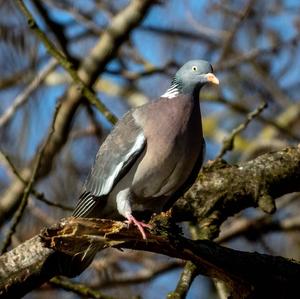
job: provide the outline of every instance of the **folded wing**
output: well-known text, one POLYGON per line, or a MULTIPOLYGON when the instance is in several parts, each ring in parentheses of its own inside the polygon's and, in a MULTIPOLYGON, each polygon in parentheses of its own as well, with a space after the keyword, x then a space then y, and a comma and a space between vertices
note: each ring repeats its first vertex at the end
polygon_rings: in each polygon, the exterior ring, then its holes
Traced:
POLYGON ((83 188, 83 190, 73 214, 74 217, 88 217, 98 204, 113 188, 122 177, 126 174, 143 151, 146 145, 146 140, 142 128, 138 126, 132 116, 132 112, 130 110, 118 123, 113 130, 108 136, 100 148, 90 174, 87 179, 83 188))

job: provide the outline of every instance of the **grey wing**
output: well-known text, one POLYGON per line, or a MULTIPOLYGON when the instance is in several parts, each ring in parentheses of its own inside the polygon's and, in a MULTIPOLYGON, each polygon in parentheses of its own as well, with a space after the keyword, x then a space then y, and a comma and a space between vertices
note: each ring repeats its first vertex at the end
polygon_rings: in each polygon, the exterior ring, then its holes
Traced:
POLYGON ((125 115, 108 136, 98 151, 95 162, 83 188, 83 190, 73 214, 74 217, 87 217, 97 205, 99 200, 110 193, 110 192, 116 184, 126 173, 143 151, 146 144, 146 140, 142 128, 137 125, 132 115, 132 111, 125 114, 125 115))

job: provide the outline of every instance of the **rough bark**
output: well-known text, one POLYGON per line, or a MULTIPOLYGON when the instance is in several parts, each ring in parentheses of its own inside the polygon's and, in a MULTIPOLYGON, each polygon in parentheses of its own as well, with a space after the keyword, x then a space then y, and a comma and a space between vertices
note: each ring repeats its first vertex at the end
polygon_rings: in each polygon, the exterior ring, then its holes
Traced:
POLYGON ((46 262, 49 257, 55 251, 44 247, 38 235, 29 240, 10 251, 0 257, 0 298, 17 298, 22 296, 34 288, 53 277, 56 273, 51 264, 46 262))
POLYGON ((300 146, 297 147, 290 147, 279 151, 264 154, 250 161, 240 163, 236 165, 230 165, 222 160, 215 161, 206 165, 199 174, 197 181, 194 184, 182 198, 178 200, 173 210, 175 215, 178 220, 191 220, 192 216, 201 227, 202 238, 212 239, 218 236, 220 226, 225 219, 246 208, 259 206, 264 212, 271 213, 276 212, 275 199, 285 194, 300 191, 300 146))
POLYGON ((1 269, 1 298, 18 297, 55 275, 66 274, 64 271, 66 263, 64 259, 59 259, 57 254, 47 247, 54 249, 68 256, 75 256, 80 252, 88 251, 91 245, 98 246, 99 251, 111 246, 119 248, 130 248, 136 250, 144 250, 158 253, 190 261, 197 266, 199 273, 223 281, 230 291, 232 298, 262 298, 266 296, 274 298, 291 298, 298 287, 300 280, 300 265, 294 261, 283 258, 254 253, 249 253, 226 248, 207 240, 192 241, 183 237, 173 225, 163 220, 163 226, 161 217, 168 220, 168 215, 155 217, 152 223, 154 230, 147 234, 147 240, 141 239, 140 234, 135 228, 128 229, 126 224, 110 220, 70 218, 64 219, 59 223, 51 228, 46 230, 39 236, 33 238, 0 258, 1 269), (16 264, 12 262, 15 258, 20 261, 16 264))

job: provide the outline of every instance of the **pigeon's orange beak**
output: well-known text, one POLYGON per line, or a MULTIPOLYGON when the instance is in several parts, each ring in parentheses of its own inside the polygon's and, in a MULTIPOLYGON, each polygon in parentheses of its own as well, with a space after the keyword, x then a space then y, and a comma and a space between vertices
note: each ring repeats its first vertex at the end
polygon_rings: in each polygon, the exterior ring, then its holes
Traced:
POLYGON ((208 73, 205 75, 207 82, 208 82, 218 85, 219 85, 219 79, 212 73, 208 73))

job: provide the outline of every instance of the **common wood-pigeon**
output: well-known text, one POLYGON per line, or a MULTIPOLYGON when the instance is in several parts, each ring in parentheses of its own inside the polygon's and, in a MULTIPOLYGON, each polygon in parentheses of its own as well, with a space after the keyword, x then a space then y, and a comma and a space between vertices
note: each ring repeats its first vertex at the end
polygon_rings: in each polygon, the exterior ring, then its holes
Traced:
POLYGON ((201 60, 191 60, 182 66, 177 72, 169 89, 157 100, 131 110, 125 114, 105 140, 98 151, 95 162, 85 183, 77 205, 73 214, 74 217, 91 217, 117 219, 121 216, 127 219, 128 223, 136 225, 143 238, 147 238, 143 227, 149 226, 134 217, 134 212, 142 211, 159 212, 169 206, 194 182, 202 164, 204 154, 205 142, 203 138, 199 100, 199 90, 207 83, 220 84, 213 72, 212 66, 208 62, 201 60))

